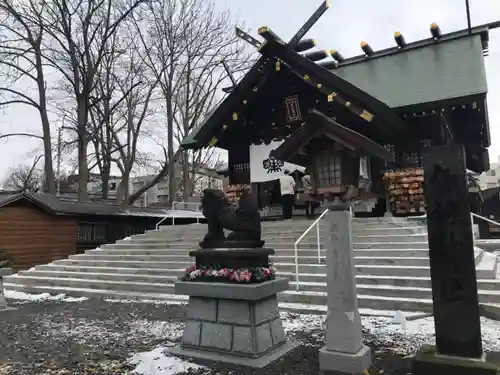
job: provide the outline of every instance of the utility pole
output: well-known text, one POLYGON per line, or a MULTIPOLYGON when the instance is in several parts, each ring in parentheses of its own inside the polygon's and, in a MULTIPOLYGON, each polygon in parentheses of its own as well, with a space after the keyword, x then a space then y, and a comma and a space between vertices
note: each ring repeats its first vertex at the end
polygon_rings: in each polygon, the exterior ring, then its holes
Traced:
POLYGON ((465 0, 466 6, 467 21, 468 25, 468 33, 471 34, 471 20, 470 9, 469 0, 465 0))
POLYGON ((56 190, 56 196, 59 197, 60 195, 61 174, 61 160, 62 140, 62 134, 63 126, 62 126, 58 128, 58 132, 57 153, 57 173, 56 190))

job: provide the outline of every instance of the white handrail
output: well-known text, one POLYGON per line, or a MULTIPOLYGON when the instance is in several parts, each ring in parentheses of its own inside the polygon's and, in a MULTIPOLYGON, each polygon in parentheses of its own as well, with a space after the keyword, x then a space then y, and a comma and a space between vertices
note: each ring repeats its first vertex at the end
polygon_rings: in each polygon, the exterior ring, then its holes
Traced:
POLYGON ((476 217, 490 223, 495 225, 500 226, 500 223, 492 220, 485 217, 471 212, 471 216, 474 217, 476 217))
POLYGON ((318 264, 322 263, 321 262, 321 255, 320 238, 319 221, 325 216, 329 209, 326 209, 303 233, 295 242, 294 245, 295 272, 295 279, 297 292, 300 289, 299 284, 299 274, 298 251, 298 245, 303 238, 310 232, 316 224, 317 230, 317 248, 318 264))
POLYGON ((160 224, 162 224, 166 219, 170 217, 170 215, 167 215, 159 221, 156 225, 156 229, 158 232, 160 224))
MULTIPOLYGON (((195 202, 176 201, 172 203, 172 211, 176 210, 176 205, 183 204, 185 208, 177 208, 177 209, 181 210, 183 209, 187 211, 193 211, 186 208, 186 207, 190 205, 194 205, 195 207, 194 213, 195 212, 201 212, 201 203, 195 202)), ((172 226, 176 225, 175 224, 175 215, 172 215, 169 213, 162 219, 156 224, 156 230, 159 230, 159 226, 168 218, 172 218, 172 226)), ((200 220, 199 216, 197 216, 196 219, 196 223, 199 224, 200 220)))

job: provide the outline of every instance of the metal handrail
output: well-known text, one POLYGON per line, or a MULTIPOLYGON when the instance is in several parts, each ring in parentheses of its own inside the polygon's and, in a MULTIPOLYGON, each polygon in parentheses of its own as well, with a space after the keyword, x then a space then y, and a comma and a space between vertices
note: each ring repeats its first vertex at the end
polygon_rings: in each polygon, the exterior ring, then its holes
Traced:
POLYGON ((317 248, 318 264, 322 263, 321 262, 321 255, 320 238, 320 234, 319 221, 325 216, 329 209, 326 209, 303 233, 295 242, 294 245, 295 272, 296 289, 299 291, 299 274, 298 251, 298 245, 301 241, 312 229, 316 225, 317 230, 316 235, 317 233, 317 248))
POLYGON ((471 216, 474 217, 476 217, 490 223, 495 225, 500 226, 500 223, 493 220, 489 219, 485 217, 471 212, 471 216))
POLYGON ((168 218, 171 216, 169 215, 167 215, 159 221, 156 225, 156 229, 154 230, 158 231, 159 230, 159 226, 168 218))
MULTIPOLYGON (((193 202, 186 202, 183 201, 179 202, 173 202, 172 205, 172 210, 176 210, 175 205, 178 204, 187 204, 185 203, 197 205, 196 206, 196 210, 193 212, 200 212, 201 203, 193 202)), ((175 224, 175 216, 170 216, 172 215, 168 214, 166 216, 159 221, 156 225, 156 230, 159 230, 160 225, 168 218, 172 218, 172 226, 176 225, 175 224)), ((197 215, 196 219, 196 223, 199 224, 200 220, 200 219, 197 215)), ((188 210, 186 209, 186 211, 190 211, 188 210)))

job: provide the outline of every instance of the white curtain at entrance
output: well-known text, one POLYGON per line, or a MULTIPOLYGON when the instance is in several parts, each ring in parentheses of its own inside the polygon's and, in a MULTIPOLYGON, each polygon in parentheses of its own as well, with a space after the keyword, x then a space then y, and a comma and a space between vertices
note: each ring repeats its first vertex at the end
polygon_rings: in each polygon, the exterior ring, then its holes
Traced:
POLYGON ((303 172, 306 168, 290 163, 286 163, 280 162, 275 159, 270 157, 270 153, 281 145, 284 141, 274 141, 267 145, 266 144, 254 145, 250 145, 250 178, 251 182, 265 182, 275 180, 284 174, 285 169, 291 172, 297 170, 303 172))

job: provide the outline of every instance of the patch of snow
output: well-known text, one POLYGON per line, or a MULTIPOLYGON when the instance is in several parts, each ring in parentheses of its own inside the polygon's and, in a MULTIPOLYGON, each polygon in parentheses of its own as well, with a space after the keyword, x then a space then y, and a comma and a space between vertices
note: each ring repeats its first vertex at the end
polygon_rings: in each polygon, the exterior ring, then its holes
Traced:
POLYGON ((165 347, 158 347, 151 351, 134 354, 129 360, 130 363, 136 366, 134 372, 141 375, 173 375, 183 373, 190 371, 202 369, 203 367, 180 359, 169 355, 165 353, 165 347))
MULTIPOLYGON (((365 316, 361 317, 363 328, 369 331, 368 333, 376 340, 382 344, 403 355, 412 354, 418 350, 422 344, 435 344, 434 318, 432 316, 420 319, 410 321, 406 319, 406 324, 398 324, 395 320, 396 312, 393 312, 393 317, 365 316)), ((325 326, 325 316, 319 315, 302 315, 290 313, 281 313, 284 329, 287 334, 292 334, 298 332, 312 333, 315 337, 319 338, 324 335, 325 326)), ((500 322, 481 317, 481 326, 484 351, 500 351, 500 342, 497 337, 500 337, 500 322)))
POLYGON ((140 299, 133 300, 121 299, 104 299, 105 302, 116 303, 145 303, 157 305, 185 305, 187 302, 187 298, 185 301, 181 300, 162 300, 140 299))
POLYGON ((127 237, 122 239, 123 241, 127 241, 131 240, 131 237, 127 237))
POLYGON ((408 323, 406 318, 402 312, 398 310, 394 315, 392 320, 391 323, 394 324, 398 324, 402 327, 400 328, 406 329, 407 327, 407 323, 408 323))
POLYGON ((51 301, 74 302, 82 302, 87 300, 87 297, 69 297, 64 294, 52 295, 48 293, 32 294, 10 290, 5 290, 4 293, 5 297, 9 299, 18 300, 26 302, 34 302, 51 301))

